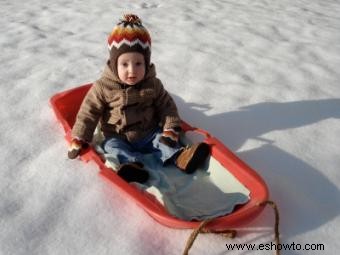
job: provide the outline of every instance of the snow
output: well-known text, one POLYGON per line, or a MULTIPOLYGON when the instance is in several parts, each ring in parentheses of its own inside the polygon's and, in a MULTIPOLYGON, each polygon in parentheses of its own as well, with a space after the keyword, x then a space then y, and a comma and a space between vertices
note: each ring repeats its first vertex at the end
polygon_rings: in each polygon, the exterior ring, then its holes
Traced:
MULTIPOLYGON (((135 204, 124 196, 108 181, 99 175, 95 164, 66 159, 67 147, 61 126, 56 121, 48 101, 53 94, 97 79, 101 73, 108 55, 106 39, 116 21, 123 13, 133 12, 141 17, 152 36, 152 61, 156 64, 158 75, 177 103, 182 117, 190 123, 205 129, 217 137, 246 162, 258 171, 268 185, 272 199, 278 203, 280 211, 282 244, 324 244, 325 251, 283 251, 282 254, 335 254, 339 251, 340 205, 339 187, 340 107, 340 2, 336 0, 283 0, 277 1, 259 0, 163 1, 53 0, 39 1, 1 0, 0 5, 0 43, 1 47, 0 88, 1 121, 0 126, 0 254, 151 254, 181 254, 191 230, 170 229, 157 223, 135 204)), ((231 241, 215 235, 200 235, 189 254, 243 254, 249 251, 228 251, 226 244, 259 244, 273 242, 273 212, 268 208, 250 224, 239 229, 239 237, 231 241)), ((265 250, 248 252, 252 254, 271 254, 265 250)))

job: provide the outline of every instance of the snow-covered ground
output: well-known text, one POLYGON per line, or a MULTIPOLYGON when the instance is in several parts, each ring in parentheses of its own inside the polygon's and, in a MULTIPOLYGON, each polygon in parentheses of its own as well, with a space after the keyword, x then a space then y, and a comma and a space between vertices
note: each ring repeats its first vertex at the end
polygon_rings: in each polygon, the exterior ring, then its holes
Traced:
MULTIPOLYGON (((111 183, 99 175, 94 163, 85 164, 78 160, 68 160, 66 156, 67 147, 61 126, 57 123, 48 101, 54 93, 96 80, 101 73, 108 55, 106 39, 116 21, 123 13, 132 12, 140 16, 151 33, 153 44, 152 60, 156 65, 159 76, 177 103, 182 117, 192 124, 206 129, 220 139, 240 157, 258 171, 268 184, 272 198, 280 207, 282 244, 323 244, 325 251, 283 251, 282 254, 335 254, 339 253, 340 171, 340 2, 336 0, 227 0, 193 1, 170 0, 166 1, 52 0, 38 1, 0 0, 0 82, 0 105, 1 111, 0 134, 0 255, 41 254, 156 254, 181 254, 190 231, 167 228, 157 223, 135 204, 121 195, 111 183)), ((239 229, 240 236, 232 241, 213 235, 200 235, 189 254, 271 254, 271 251, 228 251, 226 244, 255 244, 268 243, 273 240, 273 212, 267 208, 253 223, 239 229)))

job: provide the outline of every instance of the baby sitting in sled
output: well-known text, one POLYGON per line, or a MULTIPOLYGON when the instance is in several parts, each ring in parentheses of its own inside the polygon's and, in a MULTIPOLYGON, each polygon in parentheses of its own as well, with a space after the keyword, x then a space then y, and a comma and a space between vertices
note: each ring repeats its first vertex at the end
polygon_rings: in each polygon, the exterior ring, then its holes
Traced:
POLYGON ((72 141, 68 153, 70 159, 76 158, 87 144, 92 141, 93 134, 98 124, 105 138, 102 146, 105 152, 110 154, 117 158, 120 164, 116 173, 128 182, 147 182, 149 175, 142 162, 143 153, 151 153, 164 164, 174 164, 181 170, 187 173, 191 173, 204 163, 210 152, 209 146, 204 143, 199 143, 186 147, 182 146, 179 141, 179 135, 181 131, 181 121, 175 103, 169 94, 164 88, 162 83, 156 76, 155 66, 150 62, 151 52, 151 39, 147 30, 142 24, 141 20, 135 15, 124 15, 122 20, 116 25, 108 38, 108 44, 110 56, 104 71, 100 79, 96 81, 88 92, 82 103, 72 130, 72 141))

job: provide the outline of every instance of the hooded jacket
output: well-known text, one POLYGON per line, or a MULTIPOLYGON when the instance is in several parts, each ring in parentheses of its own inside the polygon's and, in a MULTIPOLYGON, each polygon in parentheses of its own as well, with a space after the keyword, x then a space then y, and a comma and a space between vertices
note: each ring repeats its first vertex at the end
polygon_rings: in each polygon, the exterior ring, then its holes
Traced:
POLYGON ((117 76, 113 72, 107 64, 100 79, 95 82, 86 95, 82 103, 72 130, 72 136, 87 142, 91 142, 95 128, 99 124, 105 138, 116 136, 131 142, 136 142, 152 132, 157 128, 170 129, 182 126, 175 102, 164 88, 160 80, 156 76, 155 66, 151 64, 143 80, 137 84, 132 86, 123 84, 117 76))

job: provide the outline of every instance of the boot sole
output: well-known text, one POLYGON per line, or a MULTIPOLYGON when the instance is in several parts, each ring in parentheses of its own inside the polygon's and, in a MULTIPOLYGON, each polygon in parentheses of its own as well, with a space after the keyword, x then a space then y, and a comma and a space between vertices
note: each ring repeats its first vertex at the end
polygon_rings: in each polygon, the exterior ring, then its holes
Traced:
POLYGON ((185 170, 186 173, 190 174, 197 170, 197 168, 204 164, 205 160, 206 160, 210 153, 210 147, 209 145, 205 143, 200 143, 202 144, 199 144, 192 158, 188 164, 185 170))
POLYGON ((117 173, 121 178, 128 182, 132 182, 145 183, 149 178, 149 173, 145 170, 141 168, 132 166, 130 165, 123 165, 119 170, 117 173))

